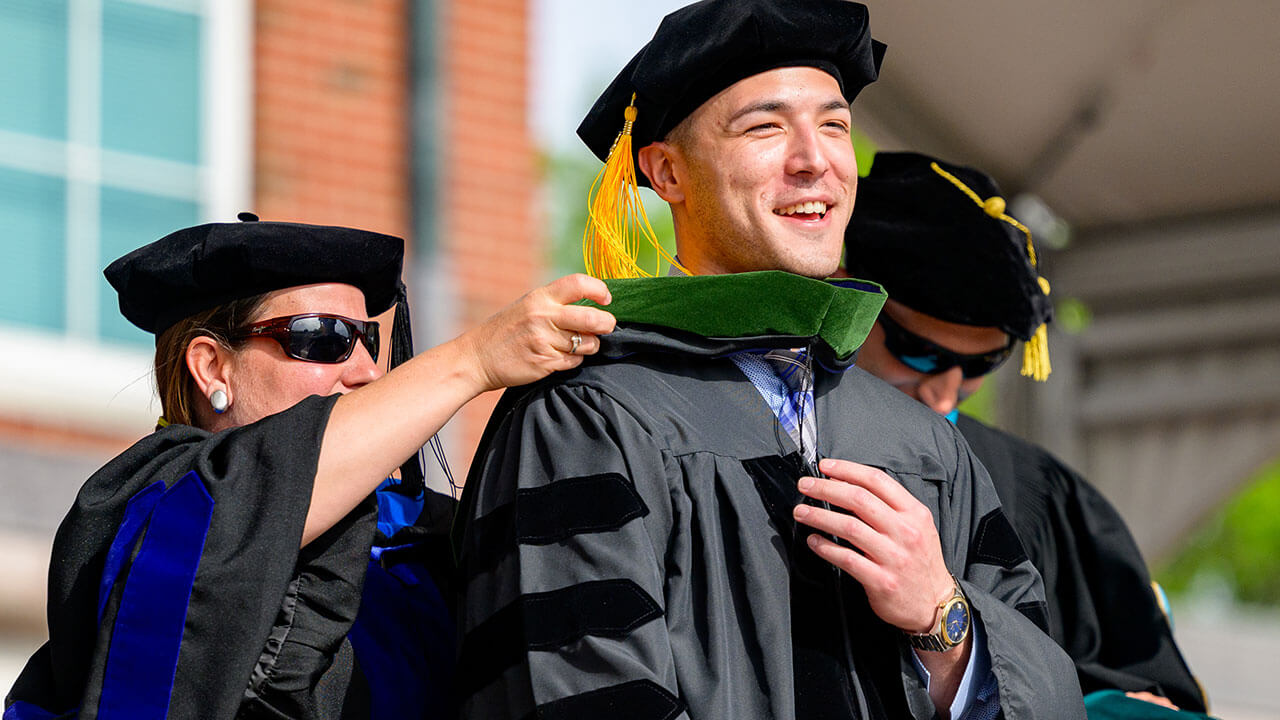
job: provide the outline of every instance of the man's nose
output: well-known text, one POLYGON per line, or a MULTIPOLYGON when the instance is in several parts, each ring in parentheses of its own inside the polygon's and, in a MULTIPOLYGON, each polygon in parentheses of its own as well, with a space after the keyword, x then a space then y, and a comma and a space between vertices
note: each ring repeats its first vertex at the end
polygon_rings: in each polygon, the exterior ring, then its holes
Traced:
POLYGON ((917 396, 920 401, 939 414, 946 415, 957 407, 959 399, 959 389, 964 377, 959 367, 954 367, 942 372, 928 376, 920 382, 917 388, 917 396))
POLYGON ((791 174, 806 174, 821 175, 825 173, 830 164, 822 146, 818 133, 814 130, 798 130, 792 133, 787 171, 791 174))

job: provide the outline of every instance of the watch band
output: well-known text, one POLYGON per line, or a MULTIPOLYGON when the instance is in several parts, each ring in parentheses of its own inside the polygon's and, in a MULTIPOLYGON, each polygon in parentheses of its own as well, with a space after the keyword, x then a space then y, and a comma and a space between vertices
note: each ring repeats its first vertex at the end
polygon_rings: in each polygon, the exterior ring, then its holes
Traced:
POLYGON ((947 644, 944 633, 928 634, 920 634, 908 633, 908 640, 910 645, 915 649, 934 652, 943 652, 955 646, 947 644))

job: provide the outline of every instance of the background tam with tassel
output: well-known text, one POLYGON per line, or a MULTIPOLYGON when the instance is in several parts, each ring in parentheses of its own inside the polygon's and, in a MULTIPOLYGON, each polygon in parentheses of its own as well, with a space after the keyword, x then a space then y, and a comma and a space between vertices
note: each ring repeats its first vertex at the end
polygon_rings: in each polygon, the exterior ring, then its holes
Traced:
POLYGON ((910 152, 877 153, 867 176, 859 180, 857 203, 846 233, 846 269, 852 276, 881 283, 892 299, 916 311, 956 324, 998 328, 1024 342, 1022 374, 1043 382, 1050 373, 1046 326, 1053 314, 1049 282, 1039 275, 1039 263, 1029 230, 1007 212, 1005 202, 995 182, 981 171, 910 152))

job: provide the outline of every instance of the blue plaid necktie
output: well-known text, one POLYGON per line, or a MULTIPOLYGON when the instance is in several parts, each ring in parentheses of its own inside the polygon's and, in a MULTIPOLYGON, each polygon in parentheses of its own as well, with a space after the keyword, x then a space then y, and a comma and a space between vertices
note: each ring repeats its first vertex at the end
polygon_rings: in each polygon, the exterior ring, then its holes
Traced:
POLYGON ((816 463, 817 447, 817 435, 814 408, 813 379, 807 351, 803 349, 797 350, 776 349, 762 355, 773 367, 775 372, 786 386, 786 401, 782 406, 778 415, 780 423, 800 449, 806 462, 810 464, 816 463))
POLYGON ((737 353, 730 357, 757 389, 773 412, 779 423, 800 450, 806 462, 812 464, 816 459, 816 423, 814 419, 814 400, 811 369, 806 350, 783 350, 763 352, 751 351, 737 353))

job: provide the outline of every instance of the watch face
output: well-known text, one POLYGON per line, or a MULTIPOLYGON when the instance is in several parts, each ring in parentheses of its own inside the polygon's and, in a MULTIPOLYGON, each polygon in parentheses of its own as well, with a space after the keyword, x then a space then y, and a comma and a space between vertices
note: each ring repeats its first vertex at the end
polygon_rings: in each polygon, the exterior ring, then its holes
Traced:
POLYGON ((969 625, 969 609, 966 603, 962 601, 950 603, 946 613, 944 627, 944 632, 950 644, 958 644, 963 640, 969 625))

